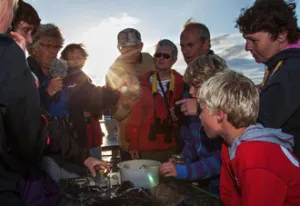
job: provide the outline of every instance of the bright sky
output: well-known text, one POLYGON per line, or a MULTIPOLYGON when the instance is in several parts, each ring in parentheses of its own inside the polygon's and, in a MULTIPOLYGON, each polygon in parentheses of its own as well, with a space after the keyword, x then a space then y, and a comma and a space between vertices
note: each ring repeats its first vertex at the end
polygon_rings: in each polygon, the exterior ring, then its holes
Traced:
MULTIPOLYGON (((250 77, 256 82, 260 81, 264 73, 263 65, 256 64, 250 54, 244 51, 244 41, 236 28, 234 23, 240 12, 241 8, 246 7, 253 4, 254 0, 150 0, 50 0, 24 0, 36 8, 42 20, 42 23, 53 23, 60 27, 63 33, 65 40, 65 45, 72 43, 85 43, 89 55, 88 60, 85 66, 84 70, 93 80, 97 85, 103 85, 105 75, 109 67, 118 55, 116 46, 118 32, 125 28, 130 27, 138 29, 141 33, 144 44, 144 51, 149 51, 152 55, 154 46, 160 39, 166 38, 171 40, 178 45, 179 51, 179 35, 183 24, 191 17, 198 21, 207 25, 210 30, 212 37, 212 47, 217 54, 226 59, 228 64, 231 68, 242 72, 250 77)), ((180 53, 178 61, 174 67, 176 69, 182 73, 186 69, 186 65, 180 53)), ((297 14, 299 14, 300 8, 300 4, 297 8, 297 14)))

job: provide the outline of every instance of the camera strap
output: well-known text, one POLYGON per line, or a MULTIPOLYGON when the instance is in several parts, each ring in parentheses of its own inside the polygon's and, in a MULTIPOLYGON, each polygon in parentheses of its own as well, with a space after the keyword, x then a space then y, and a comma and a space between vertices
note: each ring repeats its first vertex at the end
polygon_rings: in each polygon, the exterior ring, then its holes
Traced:
MULTIPOLYGON (((154 77, 152 83, 153 88, 155 88, 154 85, 155 84, 157 88, 157 80, 159 85, 159 86, 162 91, 163 95, 164 102, 168 113, 168 118, 167 116, 168 122, 169 122, 171 118, 170 109, 170 104, 173 94, 175 83, 175 77, 172 71, 171 72, 171 76, 170 80, 169 89, 170 94, 169 97, 169 101, 167 98, 166 91, 164 89, 158 73, 155 73, 153 76, 153 78, 155 74, 155 79, 154 77)), ((154 104, 154 116, 156 120, 156 100, 157 90, 156 88, 156 92, 153 92, 154 104)))

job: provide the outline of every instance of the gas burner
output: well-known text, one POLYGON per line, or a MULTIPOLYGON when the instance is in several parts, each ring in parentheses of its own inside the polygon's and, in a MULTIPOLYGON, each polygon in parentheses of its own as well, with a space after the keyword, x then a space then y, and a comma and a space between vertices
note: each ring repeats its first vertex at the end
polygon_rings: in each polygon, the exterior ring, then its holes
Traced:
POLYGON ((83 178, 78 178, 70 179, 69 182, 69 186, 73 187, 84 188, 85 188, 91 185, 91 179, 88 177, 81 177, 83 178))

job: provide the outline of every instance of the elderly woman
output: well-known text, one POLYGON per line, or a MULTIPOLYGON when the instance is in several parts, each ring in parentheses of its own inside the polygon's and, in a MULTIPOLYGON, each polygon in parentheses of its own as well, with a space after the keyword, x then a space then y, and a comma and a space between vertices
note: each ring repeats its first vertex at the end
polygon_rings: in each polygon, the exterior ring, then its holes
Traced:
POLYGON ((67 77, 63 79, 59 77, 50 76, 49 70, 53 61, 62 47, 64 40, 58 27, 52 24, 40 25, 34 36, 32 43, 28 46, 28 50, 31 56, 27 59, 32 70, 39 79, 40 85, 39 89, 42 107, 48 113, 49 123, 49 133, 51 140, 50 146, 47 154, 43 161, 43 168, 56 182, 63 178, 70 178, 85 174, 84 165, 89 168, 91 173, 95 174, 94 168, 104 164, 94 158, 90 157, 88 150, 83 107, 93 114, 98 115, 108 107, 117 103, 119 96, 113 91, 105 88, 97 87, 88 81, 81 80, 79 84, 67 77))
POLYGON ((133 104, 132 110, 126 125, 126 137, 129 142, 129 151, 132 159, 138 159, 136 158, 157 160, 162 162, 168 160, 175 151, 175 139, 174 131, 178 126, 171 116, 170 109, 174 107, 175 100, 179 100, 184 87, 183 77, 181 75, 171 68, 177 59, 178 51, 176 45, 169 40, 164 39, 158 42, 154 56, 154 60, 156 71, 146 73, 141 79, 141 98, 133 104))

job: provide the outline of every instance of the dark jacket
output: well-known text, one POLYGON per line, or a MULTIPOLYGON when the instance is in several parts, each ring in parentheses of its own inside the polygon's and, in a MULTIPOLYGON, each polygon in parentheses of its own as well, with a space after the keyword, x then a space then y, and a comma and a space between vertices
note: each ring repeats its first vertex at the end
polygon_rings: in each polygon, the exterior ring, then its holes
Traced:
POLYGON ((258 122, 262 123, 265 127, 276 128, 282 128, 284 132, 293 135, 295 142, 294 153, 299 159, 300 155, 300 48, 294 48, 281 51, 266 62, 266 66, 271 74, 267 80, 260 94, 260 108, 258 122), (273 73, 273 71, 278 63, 281 59, 283 62, 278 70, 273 73))
POLYGON ((40 158, 43 153, 46 143, 46 137, 45 122, 41 121, 40 104, 39 95, 35 83, 34 78, 28 67, 24 53, 14 41, 8 36, 0 34, 0 109, 1 113, 0 118, 0 189, 0 197, 1 205, 9 205, 8 201, 18 201, 17 195, 19 191, 18 185, 20 178, 20 171, 24 169, 27 165, 34 163, 40 158), (4 200, 1 196, 3 192, 7 192, 9 199, 4 200), (12 200, 14 196, 16 200, 12 200))
MULTIPOLYGON (((88 151, 87 138, 84 115, 83 111, 85 110, 89 112, 94 115, 100 115, 104 111, 117 103, 119 95, 115 92, 108 88, 100 87, 96 86, 90 82, 88 77, 79 69, 71 69, 67 76, 63 79, 64 87, 64 91, 67 98, 67 105, 69 112, 71 121, 77 137, 76 144, 79 148, 78 156, 74 157, 73 161, 82 165, 84 161, 89 155, 88 151)), ((28 62, 30 67, 35 74, 38 78, 43 89, 40 89, 40 93, 41 103, 44 108, 48 111, 54 99, 45 91, 46 87, 43 83, 45 76, 37 62, 31 57, 28 57, 28 62)))

